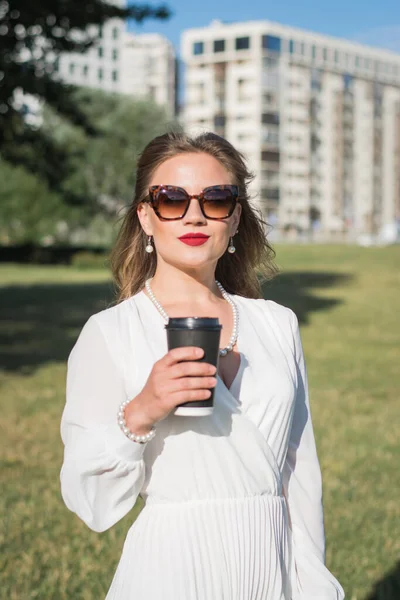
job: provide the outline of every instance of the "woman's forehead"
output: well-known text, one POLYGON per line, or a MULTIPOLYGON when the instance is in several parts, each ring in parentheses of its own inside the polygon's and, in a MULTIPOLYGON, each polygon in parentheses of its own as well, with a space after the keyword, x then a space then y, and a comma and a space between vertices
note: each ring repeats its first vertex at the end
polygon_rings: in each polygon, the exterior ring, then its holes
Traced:
POLYGON ((154 172, 150 185, 168 184, 183 187, 190 193, 196 193, 209 186, 220 184, 228 184, 232 183, 232 177, 220 161, 208 154, 204 153, 188 153, 178 155, 163 162, 154 172))

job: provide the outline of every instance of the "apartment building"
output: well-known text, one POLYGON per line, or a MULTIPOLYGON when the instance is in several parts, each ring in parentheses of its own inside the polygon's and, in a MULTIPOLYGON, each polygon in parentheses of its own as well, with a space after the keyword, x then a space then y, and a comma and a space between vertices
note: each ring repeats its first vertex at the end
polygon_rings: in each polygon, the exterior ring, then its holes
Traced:
MULTIPOLYGON (((121 72, 122 58, 124 44, 125 22, 120 19, 111 19, 100 28, 93 26, 88 28, 89 33, 100 36, 98 42, 85 53, 69 53, 60 55, 57 66, 58 75, 65 81, 74 85, 90 87, 110 92, 120 92, 123 73, 121 72)), ((111 0, 111 3, 121 7, 125 6, 125 0, 111 0)))
POLYGON ((294 231, 311 233, 324 239, 352 239, 363 234, 374 235, 387 225, 400 220, 400 55, 386 51, 265 21, 224 24, 215 20, 208 27, 183 31, 182 37, 182 56, 186 66, 184 121, 190 131, 212 130, 228 139, 245 154, 256 177, 251 187, 256 203, 269 223, 282 232, 294 231))
POLYGON ((121 92, 143 98, 151 98, 166 108, 169 116, 174 116, 176 112, 176 60, 175 53, 172 43, 161 35, 154 33, 135 35, 126 32, 123 37, 123 48, 121 66, 121 92))
MULTIPOLYGON (((163 36, 156 34, 135 34, 127 32, 124 21, 117 19, 113 19, 106 22, 100 29, 92 27, 93 35, 99 33, 99 41, 85 53, 70 53, 60 56, 57 67, 58 75, 65 81, 74 85, 90 87, 110 92, 122 93, 140 98, 151 98, 164 107, 170 117, 174 116, 176 100, 176 63, 175 54, 172 44, 163 36)), ((125 6, 125 0, 113 0, 114 4, 125 6)))

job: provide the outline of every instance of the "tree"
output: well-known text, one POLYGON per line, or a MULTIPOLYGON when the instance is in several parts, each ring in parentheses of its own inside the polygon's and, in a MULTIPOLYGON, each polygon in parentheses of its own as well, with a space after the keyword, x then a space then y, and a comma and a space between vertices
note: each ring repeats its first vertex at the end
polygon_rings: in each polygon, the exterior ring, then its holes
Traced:
POLYGON ((89 132, 94 133, 90 121, 74 102, 73 86, 68 86, 53 77, 56 58, 62 52, 84 52, 96 41, 98 34, 89 33, 88 25, 100 26, 112 18, 132 19, 138 22, 150 17, 164 20, 170 14, 166 6, 151 7, 147 5, 132 5, 127 8, 121 8, 104 0, 14 0, 0 0, 0 150, 2 157, 15 163, 22 163, 32 170, 38 169, 36 161, 39 155, 43 157, 42 163, 43 173, 52 186, 59 177, 53 175, 62 169, 64 156, 41 129, 35 131, 25 123, 23 116, 14 106, 14 93, 16 89, 39 98, 54 108, 62 115, 89 132))
MULTIPOLYGON (((36 243, 43 243, 48 238, 54 239, 58 237, 57 227, 67 214, 67 209, 60 195, 50 190, 47 183, 21 166, 14 166, 0 159, 0 178, 2 182, 0 189, 0 244, 21 243, 31 242, 36 243)), ((72 219, 73 214, 69 210, 68 218, 72 219)))
POLYGON ((136 165, 139 154, 150 139, 166 130, 168 123, 164 109, 148 100, 138 101, 126 96, 84 88, 73 91, 72 99, 83 116, 90 116, 97 136, 88 136, 83 129, 48 107, 44 109, 42 130, 51 143, 62 149, 64 157, 63 176, 56 191, 50 188, 40 173, 33 174, 20 165, 15 166, 0 160, 0 178, 3 183, 0 187, 0 243, 20 243, 25 242, 44 243, 68 242, 86 244, 108 245, 112 241, 118 215, 130 201, 134 190, 136 165))
POLYGON ((135 100, 127 96, 107 93, 97 90, 82 88, 74 93, 74 101, 83 115, 89 115, 97 132, 95 137, 84 136, 80 128, 72 125, 53 111, 46 111, 44 128, 48 136, 52 136, 56 144, 61 145, 68 156, 66 164, 69 172, 63 183, 62 192, 67 204, 78 206, 87 206, 88 214, 101 211, 112 216, 131 199, 135 182, 135 172, 138 155, 149 141, 155 136, 163 132, 170 126, 164 109, 148 99, 144 100, 135 100))

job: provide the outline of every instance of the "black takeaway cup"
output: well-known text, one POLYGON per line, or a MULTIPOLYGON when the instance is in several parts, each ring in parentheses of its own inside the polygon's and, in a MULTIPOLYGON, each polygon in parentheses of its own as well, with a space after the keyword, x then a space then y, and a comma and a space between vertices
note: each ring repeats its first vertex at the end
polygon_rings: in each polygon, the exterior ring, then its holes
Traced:
MULTIPOLYGON (((204 349, 204 355, 198 362, 208 362, 218 368, 220 337, 222 326, 219 322, 218 318, 200 317, 183 317, 181 318, 170 318, 168 322, 165 326, 167 333, 168 350, 180 347, 194 346, 204 349)), ((203 400, 187 402, 177 406, 174 414, 185 416, 204 416, 209 415, 213 412, 214 396, 214 388, 212 388, 210 398, 203 400)))

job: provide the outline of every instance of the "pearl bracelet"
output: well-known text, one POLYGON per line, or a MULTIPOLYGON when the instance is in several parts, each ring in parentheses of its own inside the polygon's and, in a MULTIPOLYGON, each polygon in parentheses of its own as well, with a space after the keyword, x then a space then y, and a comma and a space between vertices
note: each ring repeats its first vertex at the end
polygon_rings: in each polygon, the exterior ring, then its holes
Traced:
POLYGON ((132 400, 126 400, 120 404, 118 415, 118 423, 122 431, 131 441, 143 444, 149 441, 155 437, 156 431, 155 426, 152 426, 150 432, 142 436, 132 433, 127 426, 125 419, 125 408, 132 400))

